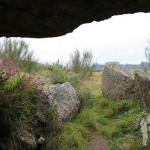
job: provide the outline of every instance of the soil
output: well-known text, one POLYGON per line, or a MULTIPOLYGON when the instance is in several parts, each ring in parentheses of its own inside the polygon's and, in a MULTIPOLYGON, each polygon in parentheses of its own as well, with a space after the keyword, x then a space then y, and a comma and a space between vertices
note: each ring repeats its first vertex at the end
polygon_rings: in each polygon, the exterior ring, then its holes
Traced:
POLYGON ((104 138, 99 136, 96 134, 92 134, 90 137, 90 141, 88 145, 87 150, 108 150, 108 146, 107 142, 104 138))

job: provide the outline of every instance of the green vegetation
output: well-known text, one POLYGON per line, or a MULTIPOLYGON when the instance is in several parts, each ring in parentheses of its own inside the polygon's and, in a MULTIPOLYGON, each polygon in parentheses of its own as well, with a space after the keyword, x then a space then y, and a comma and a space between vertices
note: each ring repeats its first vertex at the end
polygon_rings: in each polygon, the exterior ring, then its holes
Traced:
POLYGON ((85 150, 87 147, 91 136, 97 135, 102 136, 108 141, 109 149, 112 150, 146 150, 150 149, 149 145, 144 147, 142 144, 142 137, 139 128, 139 121, 149 113, 149 111, 142 107, 136 102, 131 99, 115 100, 108 99, 103 97, 100 89, 102 76, 101 73, 96 73, 92 74, 94 70, 94 65, 92 62, 92 52, 84 51, 82 59, 78 50, 71 56, 71 69, 63 66, 58 62, 51 65, 48 64, 44 65, 40 65, 40 70, 36 73, 31 73, 39 65, 33 57, 33 53, 28 51, 28 45, 23 41, 12 41, 7 39, 2 45, 2 51, 0 51, 0 128, 0 139, 5 139, 10 145, 10 149, 18 149, 14 145, 14 140, 13 136, 18 133, 21 128, 24 124, 35 127, 39 127, 39 122, 42 123, 37 113, 42 112, 47 121, 43 125, 42 121, 43 130, 41 131, 46 140, 45 149, 56 150, 85 150), (59 130, 54 128, 54 121, 57 114, 56 113, 55 108, 48 108, 45 101, 46 95, 42 91, 42 86, 46 83, 40 80, 43 77, 50 79, 46 84, 52 84, 69 82, 76 88, 81 104, 80 112, 72 120, 65 123, 63 129, 59 130))
POLYGON ((59 62, 59 61, 55 63, 52 65, 48 65, 47 63, 46 68, 49 70, 47 74, 47 77, 50 78, 51 82, 51 84, 57 84, 57 83, 61 84, 66 82, 70 82, 73 87, 78 88, 80 83, 80 80, 79 75, 73 72, 68 68, 67 67, 63 67, 59 62))
POLYGON ((13 63, 24 71, 26 72, 30 72, 34 70, 38 69, 38 65, 37 61, 34 57, 33 55, 33 51, 29 51, 29 46, 25 41, 21 40, 14 39, 12 40, 11 38, 7 39, 7 38, 3 40, 0 44, 0 59, 2 59, 4 58, 8 61, 12 61, 13 63))
MULTIPOLYGON (((35 126, 37 126, 37 123, 40 118, 37 112, 41 111, 45 118, 47 118, 46 126, 48 126, 52 128, 52 121, 54 117, 55 113, 55 110, 54 110, 43 103, 43 102, 45 98, 45 93, 42 92, 42 87, 45 83, 37 79, 34 75, 35 74, 28 75, 23 72, 14 65, 13 62, 9 63, 4 59, 1 60, 0 77, 0 129, 1 133, 0 135, 0 139, 6 139, 7 141, 10 145, 10 149, 14 149, 18 149, 18 146, 15 148, 13 144, 14 140, 15 142, 13 135, 14 135, 19 132, 20 128, 25 124, 35 126)), ((27 126, 26 128, 23 128, 26 130, 27 126)))
MULTIPOLYGON (((28 51, 24 51, 23 47, 25 46, 23 41, 21 42, 14 41, 13 46, 10 39, 5 46, 6 50, 0 52, 0 58, 0 134, 0 139, 10 148, 8 149, 21 149, 20 145, 17 141, 16 135, 21 132, 20 131, 22 127, 26 130, 30 131, 32 129, 27 126, 32 126, 37 127, 40 120, 40 116, 38 116, 38 112, 42 112, 42 114, 47 120, 44 125, 52 129, 52 124, 55 113, 55 110, 45 105, 44 101, 46 97, 45 93, 43 93, 42 88, 45 83, 41 80, 36 77, 34 73, 29 74, 28 71, 34 71, 33 66, 28 64, 33 61, 32 57, 28 51), (24 68, 25 63, 27 66, 24 68), (27 55, 27 59, 23 59, 26 57, 27 55), (16 49, 12 49, 12 47, 15 48, 16 49), (18 45, 19 43, 19 47, 17 47, 18 45)), ((31 132, 36 132, 35 130, 31 132)), ((44 131, 42 131, 44 135, 44 131)))
POLYGON ((84 51, 82 55, 81 57, 81 55, 79 51, 80 50, 76 50, 75 52, 74 50, 74 53, 70 55, 70 59, 69 64, 73 72, 74 72, 80 75, 80 79, 86 79, 90 77, 95 70, 95 64, 92 62, 93 60, 92 52, 87 50, 84 51))
MULTIPOLYGON (((41 76, 47 75, 45 76, 50 79, 50 84, 69 82, 78 90, 80 97, 82 101, 82 105, 88 106, 92 104, 92 95, 88 92, 79 88, 80 84, 80 76, 72 71, 66 67, 64 67, 57 62, 52 65, 39 65, 41 66, 37 73, 32 73, 39 64, 35 60, 33 57, 33 53, 28 51, 28 45, 24 41, 20 40, 16 40, 6 39, 2 44, 1 42, 0 61, 1 65, 0 70, 0 105, 0 128, 1 134, 0 138, 6 140, 9 144, 10 149, 16 149, 21 148, 19 143, 17 143, 17 139, 15 135, 20 132, 21 128, 24 127, 24 130, 30 131, 29 126, 35 127, 35 131, 31 131, 36 133, 36 129, 41 121, 38 115, 41 111, 43 116, 47 121, 43 124, 45 128, 41 131, 47 141, 46 148, 49 147, 48 149, 55 149, 61 147, 61 140, 66 136, 58 136, 57 142, 52 140, 54 135, 58 135, 58 131, 52 127, 54 126, 53 122, 57 114, 56 113, 55 108, 51 108, 44 104, 47 103, 44 101, 46 97, 45 93, 42 92, 42 88, 45 83, 41 81, 41 76), (91 100, 88 100, 90 95, 91 100), (51 140, 48 141, 49 137, 51 140)), ((76 128, 75 137, 78 133, 78 130, 83 131, 85 130, 80 126, 72 125, 72 129, 76 128)), ((86 146, 86 140, 81 138, 80 143, 86 146)), ((87 125, 88 117, 87 121, 83 123, 87 125)), ((92 124, 93 128, 96 128, 94 124, 92 124)), ((81 149, 84 146, 80 145, 81 149)), ((67 129, 67 124, 65 126, 67 129)), ((78 142, 76 139, 76 143, 78 142)))
POLYGON ((58 149, 66 150, 85 150, 90 139, 90 135, 96 134, 104 137, 108 141, 109 149, 112 150, 146 150, 150 149, 150 146, 143 147, 142 142, 142 137, 139 128, 139 123, 140 119, 147 115, 148 115, 148 111, 145 111, 146 109, 142 107, 134 101, 130 99, 125 99, 120 101, 104 98, 101 94, 100 86, 101 82, 101 77, 100 73, 95 73, 91 78, 91 79, 82 83, 82 88, 90 90, 89 92, 81 93, 80 98, 81 102, 84 104, 79 114, 73 119, 69 122, 65 124, 63 131, 59 132, 56 137, 58 141, 58 149), (91 96, 93 92, 93 96, 91 96))

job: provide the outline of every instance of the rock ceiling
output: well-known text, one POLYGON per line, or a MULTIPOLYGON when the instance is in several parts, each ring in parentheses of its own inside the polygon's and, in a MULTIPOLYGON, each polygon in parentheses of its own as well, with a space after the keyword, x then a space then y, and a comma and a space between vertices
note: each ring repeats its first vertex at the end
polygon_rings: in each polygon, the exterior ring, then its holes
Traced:
POLYGON ((150 12, 150 0, 0 0, 0 36, 13 37, 31 37, 38 38, 51 37, 55 37, 67 34, 67 33, 71 32, 80 25, 85 23, 89 23, 93 21, 99 21, 107 19, 114 15, 118 15, 125 14, 140 12, 150 12))

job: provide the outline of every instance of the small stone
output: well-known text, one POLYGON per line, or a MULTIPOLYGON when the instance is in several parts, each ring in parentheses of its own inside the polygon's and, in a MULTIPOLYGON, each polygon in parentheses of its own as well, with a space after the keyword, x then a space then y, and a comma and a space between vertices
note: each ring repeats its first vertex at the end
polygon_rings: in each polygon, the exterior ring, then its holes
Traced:
POLYGON ((43 144, 45 141, 46 140, 42 137, 41 136, 38 140, 38 144, 43 144))

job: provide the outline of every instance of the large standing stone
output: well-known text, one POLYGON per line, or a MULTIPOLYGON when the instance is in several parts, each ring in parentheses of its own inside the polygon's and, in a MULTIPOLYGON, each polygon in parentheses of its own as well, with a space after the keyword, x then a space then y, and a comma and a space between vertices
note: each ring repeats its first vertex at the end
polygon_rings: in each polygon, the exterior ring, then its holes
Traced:
POLYGON ((80 101, 78 99, 76 91, 71 85, 69 82, 68 82, 61 84, 57 84, 50 86, 46 85, 44 88, 44 92, 48 95, 48 101, 50 106, 51 106, 55 105, 56 107, 57 115, 58 113, 57 120, 57 124, 58 122, 61 126, 62 122, 63 122, 70 119, 76 114, 79 109, 80 105, 80 101))
POLYGON ((150 73, 136 72, 135 75, 135 87, 134 85, 135 99, 138 100, 139 100, 139 102, 143 104, 145 107, 150 108, 150 73))
POLYGON ((108 97, 106 98, 117 99, 122 99, 129 95, 129 94, 133 93, 134 79, 128 70, 126 70, 123 66, 116 64, 106 64, 103 72, 103 76, 102 91, 103 96, 108 97))

